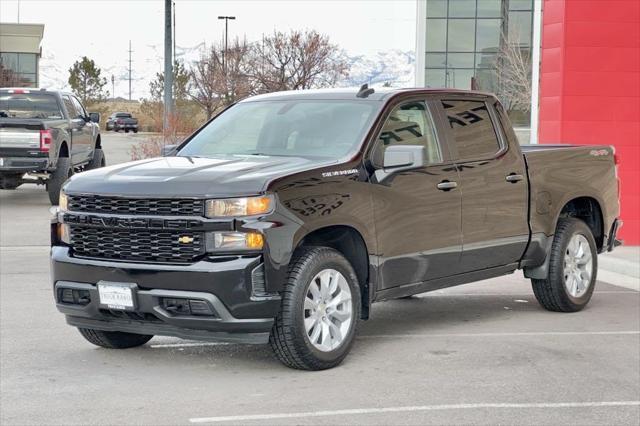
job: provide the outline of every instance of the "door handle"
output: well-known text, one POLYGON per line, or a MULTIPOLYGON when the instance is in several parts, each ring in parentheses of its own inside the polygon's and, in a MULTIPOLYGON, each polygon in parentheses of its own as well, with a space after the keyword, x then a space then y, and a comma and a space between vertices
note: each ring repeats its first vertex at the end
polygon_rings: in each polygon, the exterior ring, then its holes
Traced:
POLYGON ((516 183, 524 179, 524 176, 520 174, 517 174, 514 173, 507 175, 505 178, 506 181, 512 183, 516 183))
POLYGON ((449 191, 456 188, 457 186, 457 182, 447 181, 449 180, 445 180, 436 185, 439 190, 445 191, 449 191))

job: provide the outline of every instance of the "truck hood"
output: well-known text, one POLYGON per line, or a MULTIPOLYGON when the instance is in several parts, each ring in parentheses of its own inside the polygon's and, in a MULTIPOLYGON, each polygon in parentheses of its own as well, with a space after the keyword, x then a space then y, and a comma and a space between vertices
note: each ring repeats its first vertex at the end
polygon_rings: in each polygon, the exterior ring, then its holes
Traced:
POLYGON ((84 193, 106 195, 175 197, 230 197, 256 194, 262 192, 271 180, 304 170, 334 163, 334 160, 321 162, 298 157, 242 156, 206 157, 165 157, 136 161, 93 170, 74 175, 65 185, 64 190, 69 193, 84 193))

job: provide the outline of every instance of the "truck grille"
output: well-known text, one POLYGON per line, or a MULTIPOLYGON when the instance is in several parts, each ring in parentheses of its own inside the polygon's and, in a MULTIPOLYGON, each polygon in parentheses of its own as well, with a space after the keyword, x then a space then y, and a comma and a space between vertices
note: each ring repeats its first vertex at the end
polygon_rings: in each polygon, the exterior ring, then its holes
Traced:
POLYGON ((169 263, 192 263, 205 252, 203 233, 195 232, 136 230, 127 230, 107 229, 77 226, 70 226, 70 233, 71 245, 75 256, 108 259, 112 260, 169 263))
POLYGON ((94 195, 68 195, 68 202, 69 210, 77 212, 117 214, 140 215, 188 216, 203 216, 204 210, 204 204, 203 200, 186 199, 142 199, 98 196, 94 195))

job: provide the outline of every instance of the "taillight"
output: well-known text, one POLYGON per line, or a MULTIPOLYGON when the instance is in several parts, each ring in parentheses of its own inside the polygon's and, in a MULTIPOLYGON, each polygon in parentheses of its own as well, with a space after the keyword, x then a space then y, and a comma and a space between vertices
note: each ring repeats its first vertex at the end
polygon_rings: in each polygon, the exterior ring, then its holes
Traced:
POLYGON ((52 135, 51 130, 40 130, 40 151, 43 152, 49 152, 52 141, 52 135))

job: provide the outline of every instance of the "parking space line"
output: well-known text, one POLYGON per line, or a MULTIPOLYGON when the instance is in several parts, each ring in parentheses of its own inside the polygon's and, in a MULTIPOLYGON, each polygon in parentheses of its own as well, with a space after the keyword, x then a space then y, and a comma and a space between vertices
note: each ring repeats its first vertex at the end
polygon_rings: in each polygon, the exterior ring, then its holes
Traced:
POLYGON ((445 337, 449 338, 464 337, 511 337, 544 336, 587 336, 592 335, 596 336, 603 335, 640 335, 640 331, 631 330, 631 331, 571 331, 556 331, 534 332, 508 332, 486 333, 458 333, 442 334, 434 333, 412 334, 391 334, 369 335, 360 335, 358 338, 422 338, 445 337))
POLYGON ((240 422, 254 420, 271 420, 293 418, 318 417, 375 414, 447 410, 476 409, 519 409, 542 408, 590 408, 636 406, 640 406, 640 401, 602 401, 600 402, 571 402, 549 403, 490 403, 456 404, 388 407, 378 408, 368 408, 333 410, 307 412, 281 413, 248 415, 226 416, 191 418, 188 420, 192 423, 240 422))

